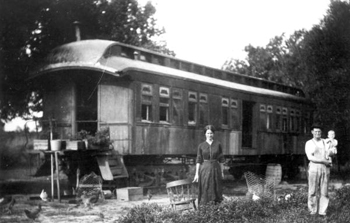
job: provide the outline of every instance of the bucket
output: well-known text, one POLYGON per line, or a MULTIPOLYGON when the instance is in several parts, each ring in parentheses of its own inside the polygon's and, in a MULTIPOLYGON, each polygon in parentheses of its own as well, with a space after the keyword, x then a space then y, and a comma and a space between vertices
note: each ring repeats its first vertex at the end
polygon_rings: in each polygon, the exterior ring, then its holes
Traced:
POLYGON ((282 176, 282 169, 280 164, 272 163, 271 163, 267 165, 266 172, 265 177, 266 175, 266 181, 273 182, 274 182, 275 185, 277 185, 281 182, 282 176))
POLYGON ((51 151, 57 151, 61 150, 61 146, 62 142, 61 140, 52 140, 50 141, 51 151))

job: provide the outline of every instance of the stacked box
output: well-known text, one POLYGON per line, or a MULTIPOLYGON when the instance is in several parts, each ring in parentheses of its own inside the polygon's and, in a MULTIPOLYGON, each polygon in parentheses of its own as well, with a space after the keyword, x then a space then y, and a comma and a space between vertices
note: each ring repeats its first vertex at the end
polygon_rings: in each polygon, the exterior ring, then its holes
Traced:
POLYGON ((124 188, 121 188, 117 189, 117 200, 127 201, 131 201, 142 200, 143 198, 143 191, 142 187, 128 187, 124 188))
POLYGON ((47 139, 43 140, 35 139, 34 138, 33 143, 34 150, 48 150, 49 148, 48 144, 48 140, 47 139))
POLYGON ((85 148, 85 143, 82 141, 66 141, 66 150, 84 150, 85 148))

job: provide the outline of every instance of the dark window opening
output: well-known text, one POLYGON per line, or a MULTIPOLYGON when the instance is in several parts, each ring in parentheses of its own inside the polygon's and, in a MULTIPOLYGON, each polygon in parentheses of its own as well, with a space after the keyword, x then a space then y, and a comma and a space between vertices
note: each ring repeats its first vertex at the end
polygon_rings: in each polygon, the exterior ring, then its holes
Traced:
POLYGON ((142 104, 141 114, 142 120, 151 121, 152 119, 151 120, 152 114, 152 106, 147 104, 142 104))
POLYGON ((252 147, 253 135, 253 114, 254 102, 248 101, 243 101, 242 106, 242 147, 252 147))
POLYGON ((153 90, 152 86, 147 84, 142 84, 141 95, 141 119, 144 121, 152 121, 153 119, 153 113, 152 115, 153 110, 152 106, 153 90))
POLYGON ((85 130, 93 135, 97 130, 97 91, 96 82, 91 79, 88 76, 84 82, 77 82, 76 87, 76 91, 77 109, 76 113, 77 131, 85 130))

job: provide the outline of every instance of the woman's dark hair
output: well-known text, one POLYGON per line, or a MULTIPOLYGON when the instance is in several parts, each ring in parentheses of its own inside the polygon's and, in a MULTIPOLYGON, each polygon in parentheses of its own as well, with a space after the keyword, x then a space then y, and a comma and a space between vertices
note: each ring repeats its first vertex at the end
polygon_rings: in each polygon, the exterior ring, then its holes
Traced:
POLYGON ((213 125, 209 125, 205 126, 204 130, 204 134, 206 134, 206 131, 209 130, 210 130, 214 133, 215 133, 215 129, 213 125))

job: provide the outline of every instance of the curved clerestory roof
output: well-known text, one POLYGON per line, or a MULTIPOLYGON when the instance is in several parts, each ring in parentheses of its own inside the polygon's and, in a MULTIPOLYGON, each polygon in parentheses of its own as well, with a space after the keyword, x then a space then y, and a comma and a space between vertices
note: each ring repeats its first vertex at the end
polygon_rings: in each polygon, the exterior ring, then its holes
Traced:
MULTIPOLYGON (((114 76, 119 77, 124 73, 130 70, 134 70, 139 71, 191 81, 195 81, 237 90, 239 91, 262 95, 279 97, 297 100, 300 101, 306 101, 302 94, 296 95, 283 92, 229 81, 207 76, 173 68, 143 61, 126 58, 112 53, 112 47, 116 45, 131 47, 135 49, 141 49, 139 48, 130 46, 113 41, 105 40, 83 40, 62 45, 52 50, 43 63, 36 71, 32 73, 30 79, 37 78, 48 73, 63 70, 69 70, 82 69, 91 70, 99 72, 104 72, 114 76)), ((168 57, 168 56, 142 49, 144 51, 164 57, 168 57)))

